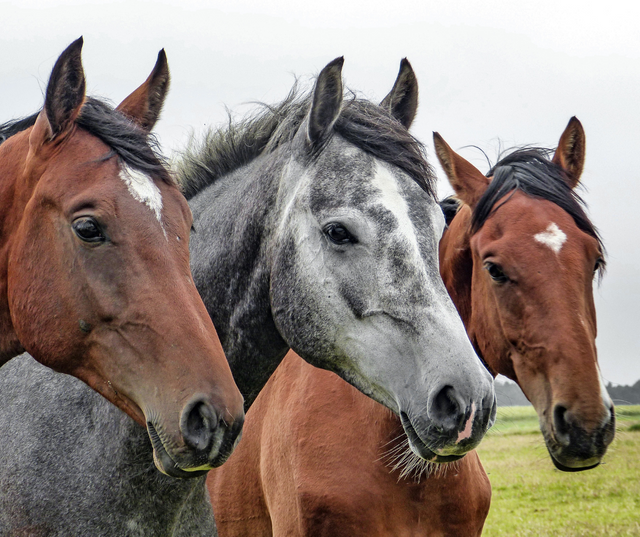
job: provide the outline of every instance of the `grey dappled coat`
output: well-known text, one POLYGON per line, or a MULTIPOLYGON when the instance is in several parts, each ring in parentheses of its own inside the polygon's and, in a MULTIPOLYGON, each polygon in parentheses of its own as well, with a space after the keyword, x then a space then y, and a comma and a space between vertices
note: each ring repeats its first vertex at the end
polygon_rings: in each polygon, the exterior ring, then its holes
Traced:
POLYGON ((52 372, 25 353, 9 362, 0 369, 0 410, 0 443, 0 537, 19 535, 28 537, 211 537, 216 534, 214 519, 205 485, 205 476, 188 480, 171 478, 160 473, 154 466, 150 442, 146 430, 75 377, 52 372))

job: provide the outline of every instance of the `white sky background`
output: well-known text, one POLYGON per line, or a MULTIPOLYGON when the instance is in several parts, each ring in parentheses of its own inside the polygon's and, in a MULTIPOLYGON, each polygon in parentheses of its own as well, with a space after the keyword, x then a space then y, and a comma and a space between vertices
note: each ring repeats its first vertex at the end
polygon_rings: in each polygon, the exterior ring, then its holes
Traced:
POLYGON ((618 0, 605 3, 565 0, 526 2, 491 0, 302 1, 262 0, 69 1, 0 0, 0 122, 35 112, 42 104, 42 95, 55 59, 68 44, 82 34, 85 39, 83 58, 89 93, 119 102, 148 77, 160 48, 166 48, 172 75, 171 92, 156 131, 166 154, 184 147, 191 132, 201 133, 204 127, 225 121, 225 105, 240 115, 251 109, 250 101, 279 102, 291 87, 294 73, 306 81, 334 57, 345 55, 344 78, 349 87, 372 99, 382 99, 394 83, 401 57, 409 57, 420 82, 420 109, 412 132, 426 144, 440 178, 440 192, 450 193, 445 179, 433 155, 431 133, 434 129, 485 173, 489 169, 480 151, 463 146, 478 145, 494 160, 500 148, 523 144, 555 146, 570 117, 576 114, 587 132, 587 163, 582 180, 591 217, 601 231, 608 249, 609 270, 596 294, 599 328, 599 359, 605 380, 628 385, 640 379, 640 263, 639 234, 640 174, 637 154, 640 149, 640 4, 618 0))

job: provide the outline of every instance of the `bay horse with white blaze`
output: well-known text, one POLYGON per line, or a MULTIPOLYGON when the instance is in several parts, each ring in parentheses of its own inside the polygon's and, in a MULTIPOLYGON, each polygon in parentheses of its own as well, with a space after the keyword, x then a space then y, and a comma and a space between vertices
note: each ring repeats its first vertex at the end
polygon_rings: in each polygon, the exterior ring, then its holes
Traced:
POLYGON ((496 164, 486 177, 451 149, 437 133, 433 136, 438 157, 463 206, 453 220, 440 248, 443 278, 457 306, 474 346, 494 375, 500 373, 517 382, 536 409, 548 451, 555 466, 562 471, 578 471, 593 468, 599 464, 615 434, 615 412, 600 373, 595 342, 597 330, 593 290, 594 276, 602 273, 605 264, 603 243, 584 210, 582 201, 575 191, 584 167, 586 137, 581 123, 574 117, 569 122, 550 161, 541 150, 517 150, 496 164))
MULTIPOLYGON (((501 373, 517 381, 536 408, 550 456, 559 470, 574 471, 592 468, 600 462, 614 434, 613 406, 600 377, 595 349, 596 323, 592 294, 593 275, 603 268, 603 246, 574 191, 582 172, 586 138, 579 122, 572 118, 551 161, 539 150, 516 151, 499 162, 486 177, 451 149, 438 134, 434 134, 437 154, 460 201, 445 203, 449 224, 440 243, 440 271, 477 351, 493 374, 501 373)), ((491 485, 475 451, 447 468, 428 467, 407 449, 407 441, 398 418, 351 388, 333 374, 312 368, 290 352, 248 412, 243 441, 225 467, 209 473, 208 482, 220 537, 284 535, 313 536, 480 536, 490 505, 491 485)))
POLYGON ((217 335, 190 275, 188 242, 192 218, 188 205, 150 143, 148 133, 158 117, 170 81, 164 50, 149 78, 115 110, 100 100, 86 97, 80 38, 70 45, 57 60, 47 86, 43 111, 25 119, 0 126, 0 286, 0 365, 25 351, 52 369, 78 377, 149 430, 156 466, 168 475, 193 477, 223 462, 233 448, 243 421, 242 397, 235 386, 217 335))

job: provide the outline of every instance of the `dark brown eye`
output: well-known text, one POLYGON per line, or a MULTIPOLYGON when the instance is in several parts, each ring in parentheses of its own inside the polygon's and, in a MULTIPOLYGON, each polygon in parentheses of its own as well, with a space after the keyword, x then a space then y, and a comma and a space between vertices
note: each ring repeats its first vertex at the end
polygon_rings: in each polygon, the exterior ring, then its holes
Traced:
POLYGON ((106 239, 97 221, 91 217, 80 217, 73 221, 72 226, 75 233, 82 241, 90 243, 102 242, 106 239))
POLYGON ((594 273, 596 273, 604 268, 605 262, 603 258, 598 258, 596 261, 594 268, 594 273))
POLYGON ((341 245, 351 242, 353 243, 357 242, 354 238, 343 225, 336 223, 331 223, 324 226, 324 231, 327 236, 332 242, 336 244, 341 245))
POLYGON ((484 267, 487 271, 492 279, 496 282, 502 284, 506 283, 509 279, 504 272, 500 266, 494 263, 489 262, 485 262, 484 267))

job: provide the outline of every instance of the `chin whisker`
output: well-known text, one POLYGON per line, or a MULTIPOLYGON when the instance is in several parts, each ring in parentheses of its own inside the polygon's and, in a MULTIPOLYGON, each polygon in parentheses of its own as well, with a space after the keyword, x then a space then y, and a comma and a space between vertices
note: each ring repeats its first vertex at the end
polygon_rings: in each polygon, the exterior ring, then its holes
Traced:
POLYGON ((384 462, 386 466, 390 468, 390 473, 399 472, 398 482, 410 479, 417 483, 433 475, 438 476, 444 476, 450 470, 457 471, 458 467, 458 461, 450 463, 436 463, 425 460, 420 457, 413 452, 410 447, 408 438, 404 434, 381 446, 384 447, 395 442, 395 445, 384 451, 378 460, 384 462))

